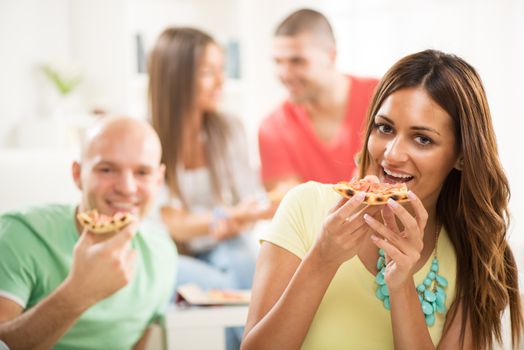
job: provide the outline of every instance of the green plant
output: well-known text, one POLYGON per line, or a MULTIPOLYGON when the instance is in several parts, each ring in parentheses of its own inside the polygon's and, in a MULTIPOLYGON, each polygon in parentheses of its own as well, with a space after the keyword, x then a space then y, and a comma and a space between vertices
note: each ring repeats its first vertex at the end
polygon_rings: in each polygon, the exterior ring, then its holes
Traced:
POLYGON ((50 64, 42 64, 41 68, 45 76, 55 85, 59 92, 63 95, 67 95, 73 91, 80 83, 82 79, 80 72, 70 71, 68 72, 50 64))

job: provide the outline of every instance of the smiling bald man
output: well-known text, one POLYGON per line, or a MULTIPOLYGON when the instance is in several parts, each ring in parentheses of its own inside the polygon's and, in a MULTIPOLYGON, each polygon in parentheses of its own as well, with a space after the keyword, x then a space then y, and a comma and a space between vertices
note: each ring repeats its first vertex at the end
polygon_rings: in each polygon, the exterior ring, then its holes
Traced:
POLYGON ((161 148, 157 134, 146 122, 126 117, 104 119, 88 130, 82 149, 80 160, 72 165, 73 178, 82 195, 79 205, 60 205, 52 204, 4 213, 0 219, 0 339, 14 349, 139 349, 145 344, 148 326, 166 307, 174 291, 176 260, 176 248, 166 233, 153 231, 140 223, 154 199, 164 177, 164 167, 160 164, 161 148), (76 219, 76 213, 93 209, 110 217, 118 212, 129 213, 136 218, 135 222, 102 241, 93 233, 82 229, 76 219))

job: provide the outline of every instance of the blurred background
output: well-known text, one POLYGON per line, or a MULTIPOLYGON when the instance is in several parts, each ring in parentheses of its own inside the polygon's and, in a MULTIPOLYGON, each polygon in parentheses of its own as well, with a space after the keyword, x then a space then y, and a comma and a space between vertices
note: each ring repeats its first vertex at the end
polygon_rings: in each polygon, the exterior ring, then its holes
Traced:
POLYGON ((94 116, 106 113, 126 114, 139 118, 147 118, 147 54, 159 33, 168 25, 188 25, 198 27, 213 34, 227 50, 227 79, 223 99, 223 109, 242 118, 249 137, 251 154, 255 167, 258 161, 256 133, 259 123, 286 94, 274 75, 271 51, 272 36, 276 25, 291 11, 303 7, 310 7, 325 13, 334 26, 338 47, 338 64, 341 70, 358 75, 379 77, 400 57, 429 47, 458 54, 477 68, 485 84, 497 134, 500 154, 512 188, 511 210, 513 215, 511 240, 519 256, 520 264, 524 267, 524 161, 520 142, 524 125, 521 105, 524 99, 524 2, 520 0, 352 0, 348 1, 228 0, 0 0, 0 197, 0 210, 28 202, 47 199, 62 200, 75 199, 76 193, 69 178, 69 161, 75 156, 81 130, 95 120, 94 116), (62 76, 61 82, 56 81, 56 73, 62 76))

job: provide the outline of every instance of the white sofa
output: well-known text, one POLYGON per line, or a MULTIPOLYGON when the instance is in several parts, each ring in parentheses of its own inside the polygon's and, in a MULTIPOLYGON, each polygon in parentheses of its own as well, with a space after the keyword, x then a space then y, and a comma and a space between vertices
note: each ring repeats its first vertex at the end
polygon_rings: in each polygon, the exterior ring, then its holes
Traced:
POLYGON ((78 153, 73 150, 68 151, 27 149, 0 150, 0 212, 23 206, 49 202, 62 203, 73 203, 79 200, 79 192, 76 188, 71 175, 71 165, 78 153))

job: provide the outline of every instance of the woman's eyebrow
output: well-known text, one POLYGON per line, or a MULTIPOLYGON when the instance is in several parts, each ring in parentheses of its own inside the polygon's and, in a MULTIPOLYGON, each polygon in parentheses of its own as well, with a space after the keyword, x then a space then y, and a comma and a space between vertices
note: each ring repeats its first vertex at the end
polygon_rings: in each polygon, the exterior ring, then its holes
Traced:
MULTIPOLYGON (((412 126, 411 129, 414 130, 421 131, 425 131, 432 132, 440 136, 442 135, 436 130, 432 128, 424 126, 412 126)), ((377 115, 378 118, 380 118, 384 119, 389 123, 393 125, 395 125, 394 121, 391 119, 383 115, 377 115)))

